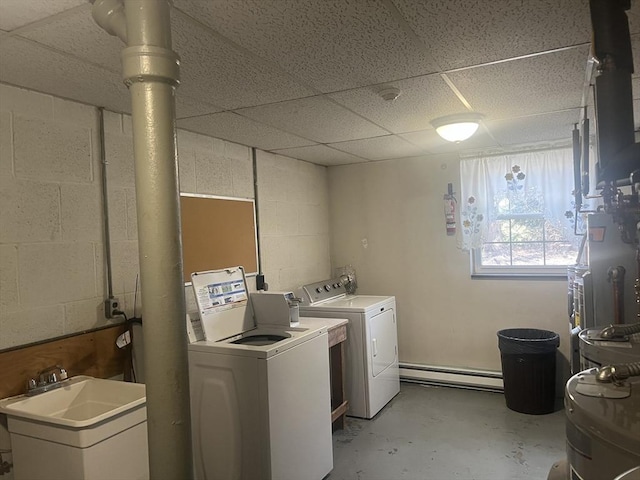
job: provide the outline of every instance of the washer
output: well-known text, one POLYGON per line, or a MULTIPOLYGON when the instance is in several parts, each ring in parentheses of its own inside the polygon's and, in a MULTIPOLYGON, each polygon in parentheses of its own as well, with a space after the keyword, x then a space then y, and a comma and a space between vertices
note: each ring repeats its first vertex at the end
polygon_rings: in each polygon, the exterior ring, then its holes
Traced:
POLYGON ((369 419, 374 417, 400 390, 397 339, 396 306, 394 296, 347 295, 345 284, 338 279, 331 279, 303 286, 300 290, 302 301, 300 308, 300 317, 348 318, 349 322, 347 326, 346 365, 346 393, 349 404, 347 415, 369 419))
POLYGON ((196 478, 200 480, 263 480, 321 480, 333 469, 328 342, 327 328, 294 328, 281 325, 257 324, 252 311, 242 267, 230 269, 192 274, 192 280, 201 319, 201 325, 206 339, 193 342, 188 347, 193 448, 196 478))

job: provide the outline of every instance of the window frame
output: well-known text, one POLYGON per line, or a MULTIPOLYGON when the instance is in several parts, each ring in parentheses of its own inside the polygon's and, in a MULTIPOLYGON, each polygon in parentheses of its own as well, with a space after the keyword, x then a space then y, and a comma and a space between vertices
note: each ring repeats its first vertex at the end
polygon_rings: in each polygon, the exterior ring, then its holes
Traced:
MULTIPOLYGON (((472 249, 472 263, 471 265, 472 275, 481 276, 487 275, 500 276, 526 276, 537 277, 541 276, 566 277, 568 264, 564 265, 482 265, 482 247, 472 249)), ((499 214, 494 221, 521 219, 532 219, 546 221, 547 219, 543 213, 515 213, 511 214, 499 214)), ((511 260, 513 260, 512 250, 514 244, 533 243, 542 243, 546 253, 546 244, 559 243, 560 241, 546 239, 546 229, 542 227, 542 240, 527 242, 514 242, 513 240, 500 242, 483 242, 483 246, 487 244, 504 244, 510 246, 511 260)))
MULTIPOLYGON (((470 268, 471 278, 489 277, 494 278, 530 278, 567 279, 567 267, 575 263, 576 259, 567 258, 566 263, 551 265, 482 265, 482 253, 487 245, 503 245, 508 247, 509 262, 514 262, 514 246, 530 243, 541 244, 541 253, 543 262, 550 260, 562 261, 562 257, 558 259, 550 248, 553 243, 572 243, 574 249, 580 241, 569 234, 558 240, 549 240, 549 235, 553 230, 548 230, 547 222, 556 222, 555 217, 549 217, 545 211, 519 212, 503 212, 494 214, 490 224, 485 224, 485 228, 500 228, 498 222, 510 222, 508 234, 503 232, 502 238, 496 235, 497 241, 482 241, 481 246, 469 248, 470 268), (540 220, 542 224, 540 240, 524 241, 518 241, 513 238, 513 220, 540 220), (501 240, 509 236, 505 241, 501 240)), ((487 222, 490 215, 484 215, 487 222)), ((575 234, 578 238, 584 236, 580 234, 575 234)), ((580 246, 575 256, 579 256, 580 246)), ((565 150, 565 148, 559 148, 556 150, 565 150)))
POLYGON ((471 275, 472 278, 490 277, 533 278, 539 278, 543 277, 552 278, 567 278, 567 267, 571 264, 563 265, 501 265, 490 266, 481 264, 480 248, 475 248, 470 251, 471 275))

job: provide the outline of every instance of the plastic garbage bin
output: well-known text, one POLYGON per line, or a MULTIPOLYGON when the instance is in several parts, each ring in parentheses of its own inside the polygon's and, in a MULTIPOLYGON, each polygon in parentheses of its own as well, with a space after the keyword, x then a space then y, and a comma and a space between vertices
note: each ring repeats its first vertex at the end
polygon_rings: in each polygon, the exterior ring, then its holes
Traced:
POLYGON ((556 350, 559 345, 559 335, 551 331, 525 328, 504 329, 498 332, 498 343, 501 355, 505 399, 508 408, 521 413, 534 414, 546 414, 554 411, 556 374, 556 350))

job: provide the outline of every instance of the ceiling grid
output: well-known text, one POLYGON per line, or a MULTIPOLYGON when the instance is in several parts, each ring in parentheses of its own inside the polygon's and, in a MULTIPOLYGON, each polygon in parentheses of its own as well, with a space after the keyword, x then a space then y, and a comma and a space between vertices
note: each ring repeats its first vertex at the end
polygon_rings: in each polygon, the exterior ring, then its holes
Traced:
MULTIPOLYGON (((422 155, 488 150, 568 140, 582 112, 591 33, 588 0, 531 0, 526 2, 466 0, 257 0, 173 0, 172 31, 174 48, 181 58, 181 83, 176 96, 178 127, 323 165, 354 163, 422 155), (437 136, 430 122, 436 118, 472 110, 484 115, 481 129, 468 141, 451 145, 437 136), (399 89, 399 97, 393 101, 384 100, 379 92, 386 88, 399 89)), ((0 81, 128 114, 130 100, 121 79, 120 53, 124 45, 100 29, 91 19, 91 6, 83 0, 32 1, 4 0, 0 3, 0 81)), ((640 0, 632 0, 629 15, 636 72, 633 81, 636 128, 640 128, 640 0)))

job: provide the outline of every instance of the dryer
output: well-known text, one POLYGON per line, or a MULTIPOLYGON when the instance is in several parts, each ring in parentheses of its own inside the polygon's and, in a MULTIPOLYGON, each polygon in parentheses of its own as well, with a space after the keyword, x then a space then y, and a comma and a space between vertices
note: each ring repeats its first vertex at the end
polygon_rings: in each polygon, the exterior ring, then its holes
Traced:
POLYGON ((346 318, 350 321, 347 326, 346 365, 346 396, 350 406, 346 415, 369 419, 374 417, 400 390, 399 377, 397 334, 396 305, 394 296, 379 296, 347 294, 346 287, 340 279, 332 279, 303 286, 299 292, 303 302, 300 306, 300 317, 346 318))
POLYGON ((242 267, 192 274, 193 289, 197 300, 198 312, 190 312, 188 321, 200 324, 190 330, 204 333, 206 339, 194 341, 188 346, 192 431, 195 473, 197 480, 321 480, 333 469, 328 339, 326 326, 303 328, 285 325, 269 324, 269 318, 257 322, 253 313, 242 267))

